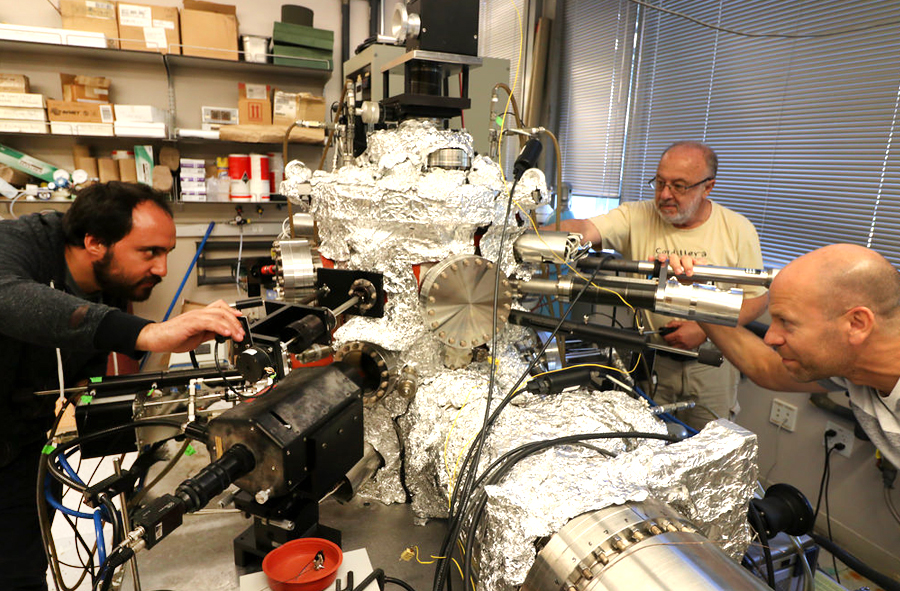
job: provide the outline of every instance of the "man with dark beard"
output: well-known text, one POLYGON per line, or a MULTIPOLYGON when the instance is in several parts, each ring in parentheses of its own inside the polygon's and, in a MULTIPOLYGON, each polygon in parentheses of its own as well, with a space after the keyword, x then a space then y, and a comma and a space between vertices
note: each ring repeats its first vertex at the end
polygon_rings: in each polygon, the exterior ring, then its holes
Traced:
POLYGON ((167 274, 166 257, 175 245, 175 225, 165 196, 144 185, 121 183, 97 184, 81 191, 64 216, 57 212, 34 214, 0 222, 0 436, 0 562, 0 589, 46 589, 46 563, 37 516, 36 491, 38 459, 54 416, 56 396, 35 397, 34 392, 68 386, 105 373, 107 354, 112 351, 135 355, 141 352, 186 352, 218 334, 240 340, 244 335, 235 311, 222 301, 158 324, 124 312, 128 301, 146 301, 155 285, 167 274))
MULTIPOLYGON (((654 200, 628 201, 606 214, 583 220, 561 221, 561 230, 580 233, 585 241, 620 252, 627 259, 642 260, 681 256, 703 259, 710 265, 750 268, 763 267, 758 235, 751 222, 741 215, 707 199, 716 182, 718 159, 711 147, 699 142, 683 141, 672 144, 662 155, 655 176, 648 181, 655 193, 654 200)), ((718 368, 702 365, 686 357, 657 352, 655 367, 658 377, 656 400, 661 403, 692 400, 725 418, 738 412, 737 383, 740 374, 728 361, 718 368)), ((657 342, 684 349, 695 349, 706 342, 706 335, 696 322, 681 320, 649 313, 649 330, 665 333, 657 342)), ((742 325, 756 318, 766 309, 766 294, 763 288, 746 288, 740 320, 742 325)), ((714 416, 707 409, 696 408, 677 415, 691 426, 699 429, 714 416)))

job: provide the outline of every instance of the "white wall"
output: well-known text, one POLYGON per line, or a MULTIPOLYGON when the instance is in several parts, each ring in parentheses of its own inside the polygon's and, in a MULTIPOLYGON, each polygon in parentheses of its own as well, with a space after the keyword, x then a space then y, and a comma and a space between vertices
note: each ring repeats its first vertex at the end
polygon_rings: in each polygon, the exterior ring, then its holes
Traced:
MULTIPOLYGON (((769 473, 768 481, 764 485, 781 482, 793 485, 802 491, 814 508, 824 464, 825 452, 823 441, 827 421, 832 421, 850 429, 853 425, 811 404, 807 393, 778 393, 762 389, 744 378, 739 389, 739 399, 742 409, 735 422, 758 434, 759 443, 759 467, 761 481, 769 473), (769 421, 771 403, 776 397, 798 407, 797 429, 793 432, 781 431, 769 421)), ((884 500, 881 474, 875 465, 875 447, 870 443, 855 438, 851 457, 847 458, 835 452, 831 453, 830 503, 833 535, 835 542, 880 572, 897 576, 900 572, 900 525, 892 518, 884 500)), ((815 529, 824 535, 826 526, 824 499, 815 529)), ((894 503, 900 503, 900 496, 893 490, 894 503)), ((841 401, 842 395, 831 394, 835 400, 841 401)))

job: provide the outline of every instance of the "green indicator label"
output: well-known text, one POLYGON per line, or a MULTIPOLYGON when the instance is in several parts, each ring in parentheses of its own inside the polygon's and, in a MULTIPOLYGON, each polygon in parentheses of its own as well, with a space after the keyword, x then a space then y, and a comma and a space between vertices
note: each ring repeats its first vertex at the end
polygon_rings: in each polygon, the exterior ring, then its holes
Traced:
POLYGON ((93 400, 93 396, 89 395, 82 395, 80 399, 81 404, 88 405, 86 404, 91 404, 92 400, 93 400))
POLYGON ((43 455, 48 455, 52 453, 55 449, 55 448, 52 444, 47 444, 43 447, 42 452, 43 455))
POLYGON ((103 378, 101 377, 92 377, 94 378, 90 378, 90 382, 93 383, 98 383, 102 382, 103 378))
POLYGON ((185 450, 184 455, 187 456, 191 456, 197 453, 197 452, 190 443, 185 450))

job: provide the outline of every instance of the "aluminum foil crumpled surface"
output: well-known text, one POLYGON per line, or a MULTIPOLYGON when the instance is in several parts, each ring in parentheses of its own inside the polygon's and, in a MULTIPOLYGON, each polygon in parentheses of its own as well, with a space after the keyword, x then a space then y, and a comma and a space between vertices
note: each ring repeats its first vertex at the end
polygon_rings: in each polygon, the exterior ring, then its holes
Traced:
MULTIPOLYGON (((358 494, 388 503, 405 501, 409 491, 414 511, 421 520, 448 516, 449 496, 465 456, 483 422, 493 367, 492 411, 517 385, 527 366, 517 346, 526 341, 526 330, 516 326, 503 326, 489 359, 451 370, 443 365, 445 349, 423 323, 418 296, 417 268, 457 254, 473 254, 475 230, 488 226, 480 241, 481 255, 499 263, 505 273, 526 278, 534 270, 515 263, 512 247, 517 237, 530 227, 521 215, 547 199, 546 184, 541 171, 528 171, 519 182, 510 202, 500 166, 485 157, 475 156, 468 171, 428 168, 428 155, 438 149, 459 148, 472 158, 472 139, 467 133, 439 129, 429 122, 406 121, 397 129, 371 133, 368 150, 355 163, 329 173, 288 166, 286 187, 310 182, 310 209, 318 225, 321 255, 334 261, 335 267, 382 272, 387 299, 384 318, 352 317, 334 333, 335 348, 350 341, 368 341, 396 354, 399 366, 414 367, 419 380, 417 396, 410 401, 394 393, 365 410, 365 437, 385 459, 385 465, 358 494)), ((487 511, 479 533, 479 586, 485 590, 506 590, 522 583, 535 558, 534 541, 552 534, 575 515, 652 495, 677 509, 734 557, 740 556, 750 539, 745 513, 756 476, 756 438, 728 422, 712 424, 692 439, 670 446, 659 440, 611 438, 552 448, 521 460, 504 479, 486 486, 487 511), (599 448, 616 456, 610 459, 599 448)), ((480 459, 480 471, 507 451, 525 443, 575 434, 638 431, 665 434, 665 426, 641 403, 622 393, 575 390, 542 399, 527 393, 516 395, 494 423, 480 459)))

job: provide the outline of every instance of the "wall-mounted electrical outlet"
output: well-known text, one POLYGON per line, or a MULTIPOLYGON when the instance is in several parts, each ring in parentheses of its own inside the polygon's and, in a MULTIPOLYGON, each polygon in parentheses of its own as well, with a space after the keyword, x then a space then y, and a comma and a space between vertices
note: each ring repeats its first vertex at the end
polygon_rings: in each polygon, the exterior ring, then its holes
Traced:
MULTIPOLYGON (((831 429, 835 431, 837 435, 827 438, 827 445, 829 448, 839 443, 844 445, 843 449, 835 450, 840 454, 846 457, 851 457, 854 440, 854 435, 852 430, 839 425, 828 420, 825 431, 831 429)), ((825 439, 823 436, 823 447, 826 443, 825 439)))
POLYGON ((770 416, 770 422, 776 425, 780 425, 785 430, 793 432, 796 428, 797 412, 797 407, 777 398, 772 401, 770 416))

